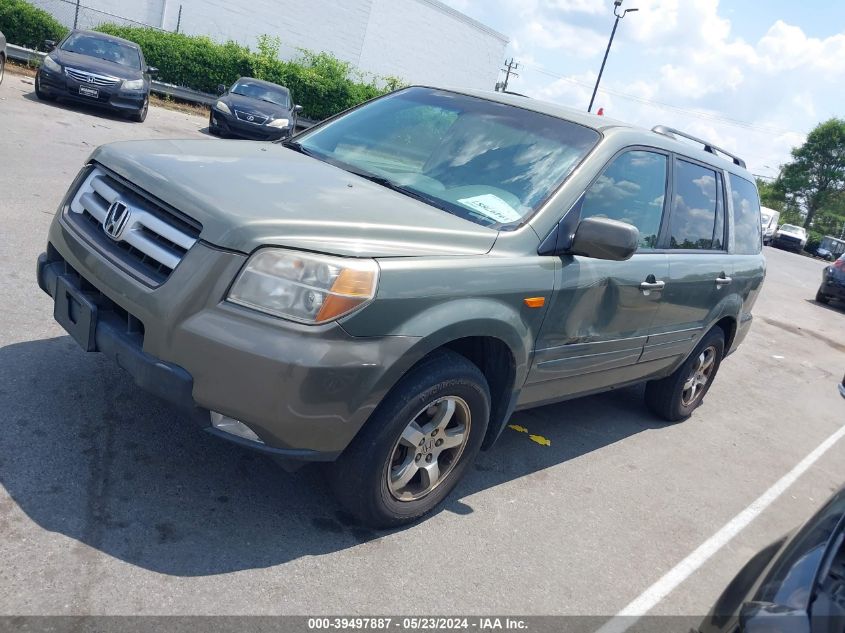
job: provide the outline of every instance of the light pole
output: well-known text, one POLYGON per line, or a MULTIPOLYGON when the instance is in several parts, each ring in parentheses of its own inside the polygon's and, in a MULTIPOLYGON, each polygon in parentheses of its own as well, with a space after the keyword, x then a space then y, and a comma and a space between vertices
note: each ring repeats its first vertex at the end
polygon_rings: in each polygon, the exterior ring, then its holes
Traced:
POLYGON ((588 113, 591 112, 599 85, 606 63, 607 59, 618 25, 620 19, 624 18, 628 12, 635 12, 639 10, 637 8, 627 9, 620 14, 618 12, 622 4, 623 0, 614 0, 614 14, 616 17, 614 24, 601 66, 592 95, 588 109, 588 113))

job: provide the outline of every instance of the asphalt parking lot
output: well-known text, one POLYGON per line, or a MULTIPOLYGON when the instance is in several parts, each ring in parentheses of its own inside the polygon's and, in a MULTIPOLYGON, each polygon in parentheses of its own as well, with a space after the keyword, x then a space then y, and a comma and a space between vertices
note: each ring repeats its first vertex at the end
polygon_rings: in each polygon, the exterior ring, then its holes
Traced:
MULTIPOLYGON (((115 366, 97 355, 83 353, 52 319, 52 303, 35 285, 35 259, 44 250, 48 225, 59 200, 93 147, 112 140, 202 136, 204 118, 152 107, 145 124, 34 100, 31 80, 9 73, 0 88, 0 258, 4 272, 0 315, 0 614, 616 614, 729 522, 844 424, 845 402, 835 388, 845 369, 845 309, 812 301, 825 263, 767 248, 768 276, 746 344, 725 362, 703 406, 685 423, 668 426, 645 410, 639 387, 515 414, 513 422, 551 440, 550 447, 530 441, 527 434, 508 430, 493 450, 484 454, 443 511, 417 526, 382 534, 353 525, 332 499, 315 469, 285 474, 270 461, 195 430, 167 406, 145 395, 115 366)), ((845 480, 845 440, 836 443, 737 536, 715 551, 655 605, 653 613, 702 615, 749 556, 805 519, 845 480)))

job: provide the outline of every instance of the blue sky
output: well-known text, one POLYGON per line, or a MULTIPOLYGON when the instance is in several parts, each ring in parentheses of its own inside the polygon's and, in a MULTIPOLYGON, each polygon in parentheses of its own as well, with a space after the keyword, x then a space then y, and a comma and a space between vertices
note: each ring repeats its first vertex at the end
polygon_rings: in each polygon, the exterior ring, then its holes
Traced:
MULTIPOLYGON (((623 8, 639 8, 620 23, 596 103, 607 115, 648 127, 661 123, 674 126, 704 137, 745 157, 754 173, 772 176, 789 157, 790 148, 800 144, 815 124, 833 116, 845 117, 845 1, 835 0, 624 0, 623 8)), ((509 89, 585 110, 613 22, 613 0, 444 0, 447 4, 511 37, 506 55, 520 61, 519 78, 511 81, 509 89)))

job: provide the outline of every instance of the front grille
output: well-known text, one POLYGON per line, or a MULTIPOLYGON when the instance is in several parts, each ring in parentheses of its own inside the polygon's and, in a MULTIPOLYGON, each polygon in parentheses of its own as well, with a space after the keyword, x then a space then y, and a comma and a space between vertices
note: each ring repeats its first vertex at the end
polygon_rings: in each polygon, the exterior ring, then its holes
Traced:
POLYGON ((65 67, 65 73, 70 77, 80 82, 101 87, 110 87, 119 84, 122 80, 116 77, 96 74, 68 67, 65 67))
POLYGON ((199 237, 201 225, 161 203, 99 166, 93 166, 74 195, 65 215, 66 220, 88 238, 102 254, 119 264, 134 276, 150 286, 157 286, 165 281, 199 237), (126 219, 122 222, 114 222, 125 206, 126 219), (107 225, 113 234, 107 233, 107 225))
POLYGON ((234 111, 237 118, 240 120, 257 125, 262 125, 266 123, 269 117, 261 115, 254 113, 246 112, 236 109, 234 111))

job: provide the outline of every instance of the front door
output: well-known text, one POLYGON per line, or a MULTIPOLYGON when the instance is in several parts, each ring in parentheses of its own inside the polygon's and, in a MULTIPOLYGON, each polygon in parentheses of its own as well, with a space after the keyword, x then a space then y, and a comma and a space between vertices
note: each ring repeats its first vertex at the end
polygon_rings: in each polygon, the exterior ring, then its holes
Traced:
MULTIPOLYGON (((669 156, 656 150, 630 149, 615 157, 585 193, 580 208, 580 218, 601 216, 627 222, 640 230, 640 249, 630 260, 621 262, 593 259, 577 256, 563 256, 556 274, 555 291, 536 343, 533 364, 520 401, 521 406, 562 399, 573 395, 602 390, 608 386, 635 380, 642 370, 637 366, 658 308, 669 272, 667 254, 654 252, 664 210, 669 156)), ((578 212, 578 204, 571 212, 578 212)))

